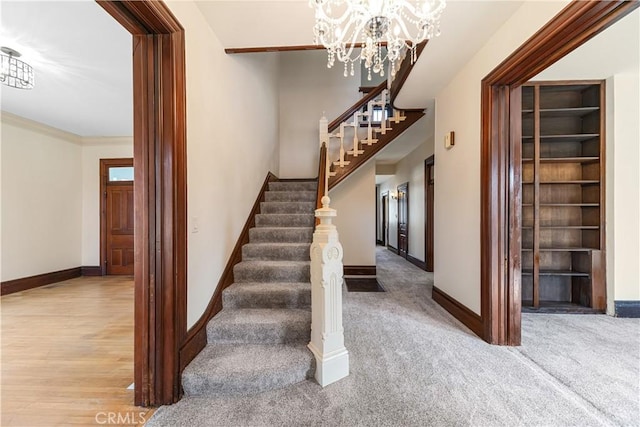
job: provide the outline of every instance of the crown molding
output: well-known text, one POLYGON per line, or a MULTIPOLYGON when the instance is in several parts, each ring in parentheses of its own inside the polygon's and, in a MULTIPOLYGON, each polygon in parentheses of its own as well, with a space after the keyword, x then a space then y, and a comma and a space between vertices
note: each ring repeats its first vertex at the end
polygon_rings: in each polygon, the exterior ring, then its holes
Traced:
POLYGON ((64 131, 60 129, 32 120, 5 111, 1 111, 0 118, 1 122, 4 123, 16 126, 45 135, 62 139, 66 141, 80 145, 82 144, 82 139, 79 135, 64 131))
POLYGON ((31 131, 61 139, 76 144, 86 146, 113 145, 133 145, 133 136, 124 136, 102 137, 97 136, 91 137, 85 137, 69 132, 29 119, 5 111, 1 111, 0 120, 3 124, 9 124, 31 131))

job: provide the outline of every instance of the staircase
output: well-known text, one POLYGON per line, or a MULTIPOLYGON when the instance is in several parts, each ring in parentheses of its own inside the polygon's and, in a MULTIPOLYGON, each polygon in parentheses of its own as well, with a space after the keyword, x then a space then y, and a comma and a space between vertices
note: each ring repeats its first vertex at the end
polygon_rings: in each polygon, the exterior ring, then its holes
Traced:
POLYGON ((310 267, 309 253, 315 217, 317 181, 300 182, 270 182, 259 212, 255 217, 256 227, 249 230, 249 242, 242 247, 242 261, 234 266, 234 283, 222 292, 223 310, 210 320, 207 326, 207 346, 183 371, 182 383, 185 396, 248 395, 284 387, 313 377, 315 366, 314 357, 306 346, 310 341, 311 302, 310 267))

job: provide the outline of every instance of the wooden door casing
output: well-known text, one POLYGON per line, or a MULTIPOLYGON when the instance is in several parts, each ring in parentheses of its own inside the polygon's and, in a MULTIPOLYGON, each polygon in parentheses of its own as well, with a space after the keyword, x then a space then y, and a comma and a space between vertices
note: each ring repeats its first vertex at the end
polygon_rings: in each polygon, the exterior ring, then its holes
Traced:
POLYGON ((425 255, 426 271, 430 272, 434 272, 434 195, 435 183, 434 185, 435 173, 434 156, 431 156, 425 160, 425 255))
POLYGON ((108 275, 134 275, 134 196, 133 183, 121 185, 107 185, 107 190, 105 195, 106 201, 106 224, 107 228, 106 241, 106 269, 108 275))
POLYGON ((408 200, 409 182, 397 186, 397 209, 398 221, 397 219, 398 227, 398 254, 407 259, 409 242, 408 231, 409 225, 408 200))

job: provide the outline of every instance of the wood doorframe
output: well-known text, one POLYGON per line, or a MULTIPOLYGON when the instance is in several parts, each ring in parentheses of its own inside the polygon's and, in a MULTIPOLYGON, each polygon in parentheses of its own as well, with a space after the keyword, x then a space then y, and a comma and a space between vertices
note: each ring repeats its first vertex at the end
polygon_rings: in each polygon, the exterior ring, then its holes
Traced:
POLYGON ((521 340, 521 261, 520 257, 521 239, 520 221, 521 197, 521 131, 521 85, 640 6, 639 1, 580 1, 574 0, 483 79, 481 87, 481 261, 481 316, 483 324, 483 338, 489 343, 501 345, 519 345, 521 340))
POLYGON ((102 277, 107 274, 106 257, 107 259, 107 227, 106 204, 106 199, 108 179, 108 170, 110 167, 133 166, 133 158, 119 158, 115 159, 100 159, 100 231, 100 257, 99 264, 102 277))
POLYGON ((133 38, 134 165, 135 247, 134 371, 135 391, 135 404, 141 406, 154 406, 176 402, 180 397, 179 349, 186 335, 186 211, 186 132, 185 41, 184 30, 163 1, 121 1, 97 0, 98 4, 131 33, 133 38))
POLYGON ((431 172, 434 167, 435 156, 433 155, 424 160, 425 176, 424 180, 425 210, 425 257, 426 271, 430 272, 434 272, 434 189, 429 184, 431 172))
POLYGON ((382 238, 383 246, 388 247, 388 226, 389 220, 388 215, 389 191, 384 191, 386 192, 381 193, 382 213, 382 238))
POLYGON ((409 211, 409 182, 405 182, 397 186, 396 190, 397 202, 396 214, 398 215, 397 228, 397 245, 398 255, 403 256, 401 255, 400 240, 400 228, 399 223, 400 201, 399 193, 401 188, 406 188, 405 194, 406 206, 406 246, 407 246, 405 254, 403 258, 407 259, 409 255, 408 253, 409 245, 409 222, 410 218, 409 211))

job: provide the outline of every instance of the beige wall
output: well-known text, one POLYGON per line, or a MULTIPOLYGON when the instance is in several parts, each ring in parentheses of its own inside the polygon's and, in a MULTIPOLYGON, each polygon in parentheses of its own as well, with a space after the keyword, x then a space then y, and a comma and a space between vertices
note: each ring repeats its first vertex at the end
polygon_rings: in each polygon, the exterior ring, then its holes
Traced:
POLYGON ((133 137, 123 138, 83 138, 82 157, 82 266, 98 266, 100 262, 100 181, 100 159, 119 158, 133 158, 133 137))
POLYGON ((376 265, 375 253, 375 162, 369 161, 336 187, 330 191, 331 207, 337 210, 337 217, 334 222, 338 230, 340 241, 343 246, 344 252, 343 264, 347 266, 362 265, 376 265))
POLYGON ((324 112, 329 122, 336 118, 363 96, 358 90, 360 83, 360 77, 358 73, 353 77, 344 77, 342 68, 339 64, 328 70, 326 64, 326 51, 280 52, 279 98, 280 156, 279 178, 308 178, 317 176, 319 147, 318 130, 318 122, 324 112))
POLYGON ((16 279, 81 266, 82 218, 81 164, 82 158, 82 147, 78 137, 43 126, 33 127, 31 122, 3 113, 1 134, 2 144, 1 172, 2 178, 1 198, 2 202, 1 246, 2 281, 16 279))
POLYGON ((554 1, 536 2, 524 2, 521 7, 492 37, 436 97, 435 150, 436 165, 435 172, 435 224, 434 283, 439 288, 475 312, 480 314, 480 89, 481 79, 557 13, 567 3, 554 1), (456 131, 456 146, 447 151, 442 143, 445 134, 450 131, 456 131))
POLYGON ((278 67, 277 54, 227 55, 194 2, 170 1, 166 3, 185 29, 186 40, 188 216, 188 325, 192 326, 204 311, 214 292, 222 272, 265 178, 269 171, 277 173, 279 152, 278 135, 278 67))
POLYGON ((534 80, 606 79, 607 98, 606 103, 606 193, 607 279, 608 312, 613 313, 613 300, 640 300, 640 129, 639 125, 640 107, 640 11, 636 10, 611 27, 535 77, 534 80))

